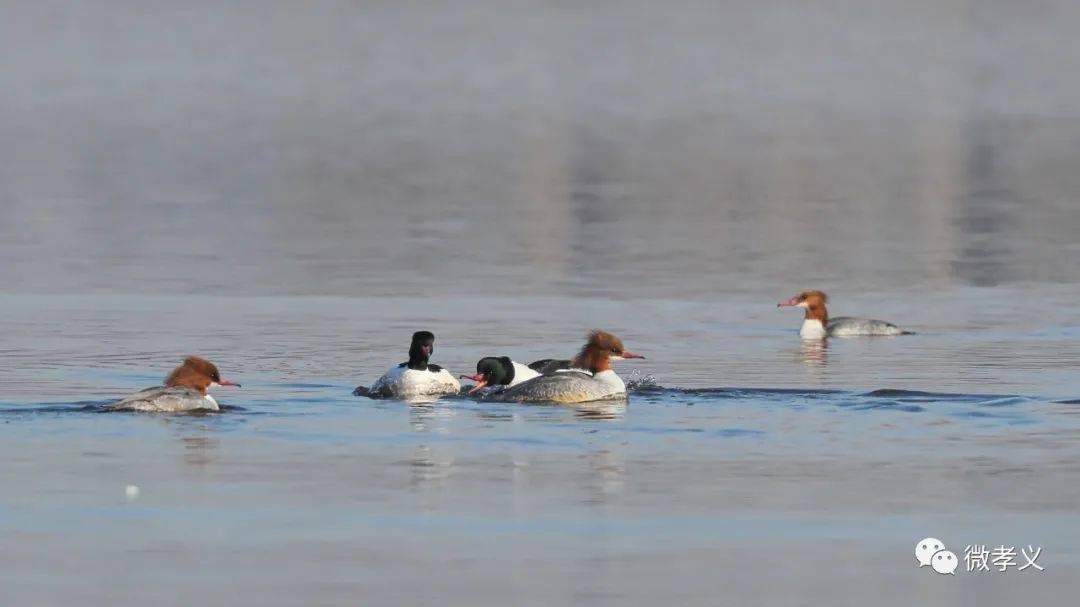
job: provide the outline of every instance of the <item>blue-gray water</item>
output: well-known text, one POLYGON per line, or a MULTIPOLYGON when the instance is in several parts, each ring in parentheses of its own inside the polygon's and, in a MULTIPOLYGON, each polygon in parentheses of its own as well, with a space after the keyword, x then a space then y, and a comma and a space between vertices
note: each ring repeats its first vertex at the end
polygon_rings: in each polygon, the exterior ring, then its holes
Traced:
POLYGON ((1074 598, 1080 573, 1080 307, 1080 171, 1080 86, 1070 75, 1080 58, 1080 8, 1072 2, 819 2, 781 3, 309 3, 0 3, 0 573, 3 605, 227 604, 780 604, 858 605, 1055 604, 1074 598), (463 374, 483 355, 507 354, 521 361, 571 354, 591 327, 612 329, 647 360, 617 363, 625 378, 650 376, 622 407, 521 406, 451 399, 429 408, 355 398, 349 392, 403 359, 412 330, 436 332, 435 361, 463 374), (208 417, 99 413, 95 406, 156 383, 189 352, 209 357, 244 388, 215 392, 228 409, 208 417), (903 324, 917 335, 806 345, 797 338, 799 315, 774 304, 812 286, 831 293, 831 313, 873 316, 903 324), (915 567, 914 544, 931 535, 962 556, 966 544, 1041 546, 1043 571, 939 575, 915 567))

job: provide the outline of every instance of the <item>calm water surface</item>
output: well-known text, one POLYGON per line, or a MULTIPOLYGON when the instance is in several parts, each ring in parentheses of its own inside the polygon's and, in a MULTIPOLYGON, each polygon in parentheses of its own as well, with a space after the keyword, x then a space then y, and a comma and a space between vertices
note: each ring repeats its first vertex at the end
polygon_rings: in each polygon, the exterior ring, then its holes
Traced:
POLYGON ((0 603, 5 605, 228 604, 687 604, 854 605, 1057 604, 1075 598, 1080 571, 1080 200, 1080 85, 1070 75, 1080 58, 1078 4, 1054 0, 1023 8, 1006 2, 817 2, 787 8, 775 3, 493 3, 264 3, 256 20, 249 7, 202 3, 0 3, 0 545, 0 603), (412 330, 436 332, 435 362, 463 374, 483 355, 509 355, 520 361, 571 354, 592 327, 607 327, 649 358, 617 367, 634 385, 628 404, 583 407, 523 406, 449 399, 431 407, 354 398, 350 390, 404 359, 412 330), (156 383, 189 352, 208 356, 244 388, 216 392, 227 410, 207 416, 105 414, 97 406, 156 383), (810 286, 831 293, 830 312, 891 319, 918 335, 804 344, 796 336, 801 317, 774 304, 810 286), (913 546, 930 535, 961 555, 966 544, 1042 546, 1041 572, 935 574, 914 566, 913 546))

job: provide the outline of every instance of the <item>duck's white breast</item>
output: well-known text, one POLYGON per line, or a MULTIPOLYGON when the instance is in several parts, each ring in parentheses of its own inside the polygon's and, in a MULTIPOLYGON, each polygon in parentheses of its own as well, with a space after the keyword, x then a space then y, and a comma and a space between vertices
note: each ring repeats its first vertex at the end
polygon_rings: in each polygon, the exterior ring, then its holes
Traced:
POLYGON ((805 319, 800 330, 800 336, 804 339, 824 339, 828 334, 822 322, 816 319, 805 319))

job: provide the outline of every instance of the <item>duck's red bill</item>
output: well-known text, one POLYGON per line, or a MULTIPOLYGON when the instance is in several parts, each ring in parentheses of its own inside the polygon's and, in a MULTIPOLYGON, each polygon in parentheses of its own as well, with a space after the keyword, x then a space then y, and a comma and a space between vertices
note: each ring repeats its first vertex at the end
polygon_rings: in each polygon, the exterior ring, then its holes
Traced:
POLYGON ((479 382, 472 389, 467 392, 467 395, 472 395, 478 392, 487 386, 487 381, 482 379, 477 381, 479 382))
POLYGON ((622 355, 622 359, 645 359, 645 356, 640 354, 624 351, 622 355))

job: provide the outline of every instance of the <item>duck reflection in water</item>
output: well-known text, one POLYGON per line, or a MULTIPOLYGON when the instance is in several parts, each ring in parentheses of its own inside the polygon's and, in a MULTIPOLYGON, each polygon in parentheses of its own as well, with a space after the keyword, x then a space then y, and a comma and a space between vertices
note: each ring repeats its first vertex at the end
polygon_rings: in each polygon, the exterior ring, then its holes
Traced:
POLYGON ((828 351, 829 344, 827 340, 803 340, 799 346, 798 356, 801 362, 809 367, 820 369, 824 369, 827 365, 828 361, 828 351))
POLYGON ((595 401, 587 403, 581 403, 573 405, 561 405, 575 410, 575 417, 583 419, 607 421, 618 420, 622 420, 626 412, 628 401, 625 399, 605 401, 595 401))
POLYGON ((459 414, 454 408, 435 406, 431 403, 420 404, 415 402, 409 404, 409 422, 414 431, 425 433, 450 434, 450 422, 459 414))
POLYGON ((410 486, 418 488, 443 487, 453 474, 455 466, 455 458, 446 449, 436 450, 427 445, 417 445, 409 462, 411 474, 410 479, 410 486))

